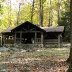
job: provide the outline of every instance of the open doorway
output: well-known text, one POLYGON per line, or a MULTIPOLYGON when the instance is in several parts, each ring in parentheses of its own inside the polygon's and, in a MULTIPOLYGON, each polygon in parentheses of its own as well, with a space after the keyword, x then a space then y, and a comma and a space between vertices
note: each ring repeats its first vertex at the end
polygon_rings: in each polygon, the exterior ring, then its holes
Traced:
POLYGON ((23 44, 33 44, 34 42, 35 33, 23 33, 22 36, 23 40, 22 41, 23 44))

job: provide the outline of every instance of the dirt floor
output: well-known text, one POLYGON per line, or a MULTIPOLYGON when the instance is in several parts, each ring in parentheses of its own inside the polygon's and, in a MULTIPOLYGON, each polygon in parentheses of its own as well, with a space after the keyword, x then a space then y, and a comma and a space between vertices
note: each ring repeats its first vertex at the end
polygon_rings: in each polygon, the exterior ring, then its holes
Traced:
POLYGON ((44 48, 38 49, 34 51, 31 50, 29 51, 21 49, 13 48, 7 48, 4 47, 0 48, 0 72, 66 72, 68 68, 68 63, 67 65, 66 61, 69 55, 69 48, 44 48))

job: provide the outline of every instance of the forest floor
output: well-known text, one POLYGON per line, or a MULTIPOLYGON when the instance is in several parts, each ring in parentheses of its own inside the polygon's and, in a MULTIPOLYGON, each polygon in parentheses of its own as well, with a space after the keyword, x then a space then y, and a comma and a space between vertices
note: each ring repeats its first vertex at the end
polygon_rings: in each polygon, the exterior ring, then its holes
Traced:
POLYGON ((7 48, 3 47, 5 48, 0 48, 0 72, 66 72, 68 68, 68 63, 67 65, 66 61, 69 56, 69 48, 43 48, 33 51, 28 52, 28 51, 21 49, 11 48, 7 48))

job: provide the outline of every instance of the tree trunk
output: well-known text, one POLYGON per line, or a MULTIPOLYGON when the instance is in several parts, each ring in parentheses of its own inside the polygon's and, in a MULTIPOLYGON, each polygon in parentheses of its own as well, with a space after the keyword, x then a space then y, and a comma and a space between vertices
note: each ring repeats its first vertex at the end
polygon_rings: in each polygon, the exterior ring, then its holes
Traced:
POLYGON ((59 26, 60 18, 60 12, 61 0, 58 0, 58 24, 59 26))
POLYGON ((52 25, 52 2, 53 1, 49 0, 49 18, 48 27, 52 25))
POLYGON ((16 27, 19 23, 19 17, 20 13, 21 3, 19 3, 19 9, 17 15, 17 22, 16 27))
POLYGON ((34 2, 36 1, 33 0, 32 6, 31 17, 31 23, 33 23, 33 19, 34 7, 34 2))
POLYGON ((11 0, 9 0, 9 6, 10 6, 8 14, 9 18, 8 16, 9 20, 9 24, 8 27, 10 27, 11 23, 11 0))
POLYGON ((70 40, 71 44, 70 51, 70 55, 68 59, 70 65, 69 66, 68 72, 72 72, 72 7, 71 3, 72 5, 72 0, 70 0, 70 26, 71 38, 70 40))
POLYGON ((44 1, 40 0, 40 26, 43 26, 43 2, 44 1))

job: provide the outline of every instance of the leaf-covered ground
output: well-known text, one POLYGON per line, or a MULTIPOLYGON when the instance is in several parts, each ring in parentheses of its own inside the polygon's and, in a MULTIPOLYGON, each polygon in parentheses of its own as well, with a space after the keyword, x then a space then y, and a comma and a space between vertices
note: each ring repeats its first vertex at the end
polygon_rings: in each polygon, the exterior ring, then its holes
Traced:
POLYGON ((68 63, 67 65, 66 61, 69 55, 69 48, 43 48, 33 51, 28 52, 28 51, 22 49, 10 48, 0 48, 0 72, 66 72, 68 68, 68 63))

